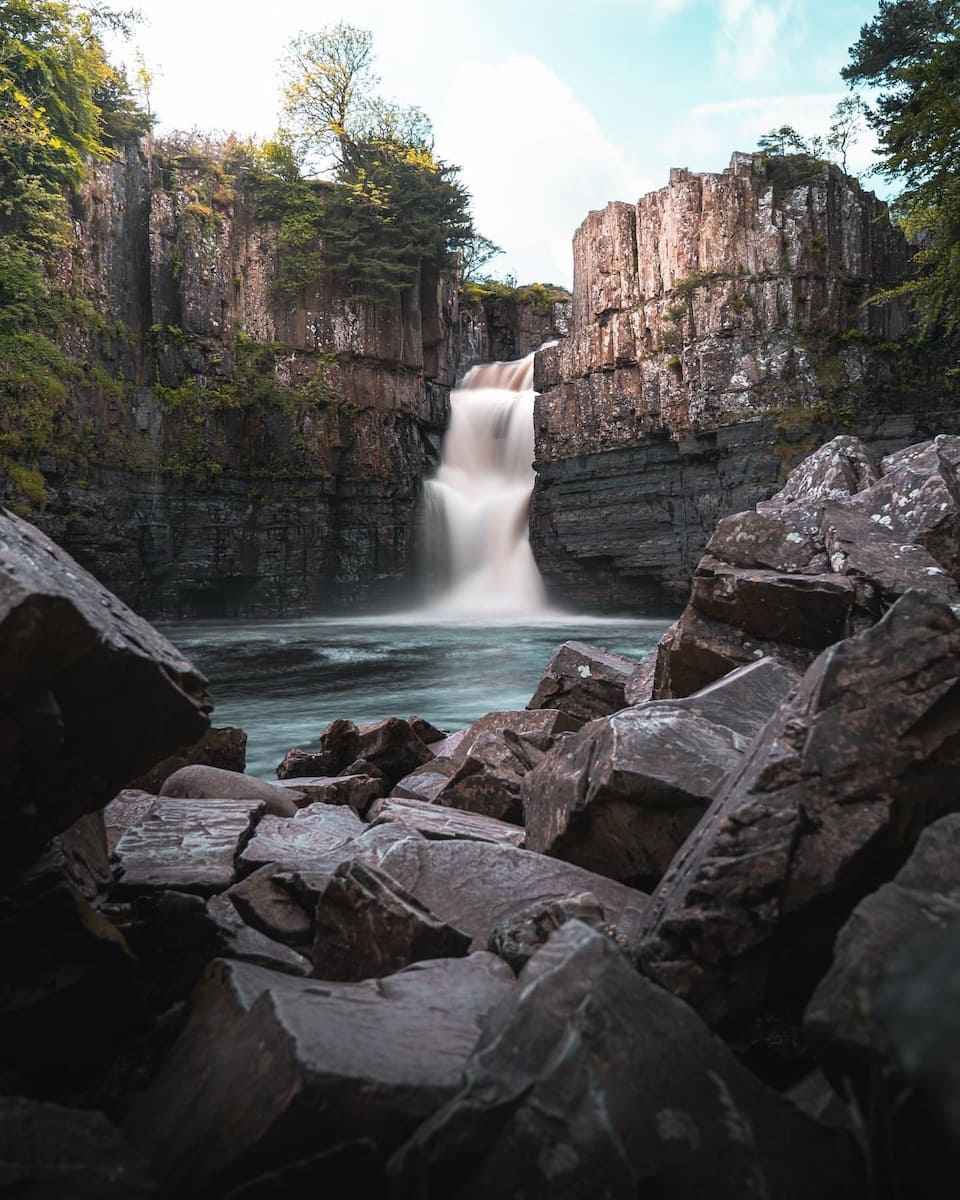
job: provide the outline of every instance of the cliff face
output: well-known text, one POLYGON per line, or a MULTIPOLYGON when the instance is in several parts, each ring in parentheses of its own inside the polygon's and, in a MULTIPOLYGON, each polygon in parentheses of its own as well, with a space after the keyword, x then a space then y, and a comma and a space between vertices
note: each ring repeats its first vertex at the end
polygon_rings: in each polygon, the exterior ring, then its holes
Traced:
POLYGON ((572 315, 572 297, 562 289, 547 285, 534 285, 506 290, 504 295, 495 294, 487 295, 461 307, 458 325, 458 377, 462 378, 468 369, 477 363, 493 361, 505 362, 525 357, 545 343, 565 338, 569 334, 572 315))
POLYGON ((832 166, 803 159, 761 159, 735 154, 727 171, 717 175, 674 170, 668 186, 630 205, 617 202, 589 215, 574 238, 574 299, 570 337, 537 357, 536 464, 539 476, 531 521, 535 553, 548 582, 576 602, 615 608, 681 597, 715 520, 770 495, 784 472, 819 439, 853 427, 864 437, 916 439, 928 433, 930 403, 912 365, 907 372, 901 341, 909 331, 907 314, 900 304, 868 305, 865 299, 904 270, 909 248, 878 200, 832 166))
MULTIPOLYGON (((208 155, 170 154, 148 144, 101 168, 74 201, 75 243, 60 284, 88 302, 89 318, 64 331, 64 349, 79 367, 49 452, 40 459, 47 494, 31 517, 134 607, 150 615, 287 613, 385 598, 408 573, 420 481, 433 460, 455 373, 457 298, 454 279, 434 276, 379 306, 346 299, 327 276, 288 301, 274 300, 271 288, 282 252, 277 223, 257 214, 253 204, 208 155)), ((8 480, 7 499, 23 500, 8 480)))

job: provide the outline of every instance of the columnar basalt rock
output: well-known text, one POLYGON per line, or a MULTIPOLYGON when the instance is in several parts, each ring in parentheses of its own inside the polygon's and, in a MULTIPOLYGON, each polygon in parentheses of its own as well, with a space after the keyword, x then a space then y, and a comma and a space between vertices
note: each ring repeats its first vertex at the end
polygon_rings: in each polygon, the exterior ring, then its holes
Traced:
POLYGON ((588 215, 574 237, 574 303, 570 337, 537 357, 536 462, 539 477, 531 517, 532 545, 549 586, 597 607, 626 608, 684 593, 698 555, 718 518, 769 497, 789 461, 848 426, 890 451, 925 436, 924 412, 939 407, 932 389, 911 390, 914 380, 898 366, 897 343, 909 331, 906 311, 898 302, 865 305, 865 297, 896 278, 907 262, 908 247, 878 199, 830 164, 799 158, 771 159, 735 154, 727 171, 715 175, 674 170, 667 186, 631 204, 617 202, 588 215))

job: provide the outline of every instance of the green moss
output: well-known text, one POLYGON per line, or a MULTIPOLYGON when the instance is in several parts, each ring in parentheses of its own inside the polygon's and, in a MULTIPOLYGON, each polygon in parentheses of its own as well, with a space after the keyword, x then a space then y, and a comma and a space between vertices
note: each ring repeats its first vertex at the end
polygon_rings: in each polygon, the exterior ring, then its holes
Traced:
POLYGON ((48 496, 45 479, 41 471, 35 466, 30 466, 23 463, 0 459, 0 472, 6 476, 13 496, 26 502, 28 510, 37 509, 43 511, 46 507, 48 496))

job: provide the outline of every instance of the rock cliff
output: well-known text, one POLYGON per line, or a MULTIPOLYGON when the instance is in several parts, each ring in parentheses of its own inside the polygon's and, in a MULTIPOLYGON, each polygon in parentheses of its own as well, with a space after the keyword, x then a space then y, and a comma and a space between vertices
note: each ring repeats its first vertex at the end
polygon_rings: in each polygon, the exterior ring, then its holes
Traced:
POLYGON ((535 284, 514 288, 497 285, 473 285, 467 284, 465 302, 460 309, 458 325, 458 379, 477 363, 493 361, 505 362, 525 357, 546 343, 567 337, 572 317, 572 297, 564 289, 551 285, 535 284))
POLYGON ((850 429, 888 451, 949 427, 921 363, 911 362, 906 347, 910 318, 900 303, 868 304, 868 298, 903 272, 910 250, 878 199, 832 165, 800 157, 764 159, 737 153, 721 175, 673 170, 668 186, 631 204, 615 203, 589 215, 574 237, 574 296, 570 337, 537 358, 536 463, 539 477, 532 510, 532 541, 542 572, 567 601, 615 609, 682 596, 715 520, 770 496, 793 462, 835 433, 850 429))
POLYGON ((261 212, 239 175, 212 152, 147 142, 102 165, 73 201, 74 241, 58 281, 74 298, 81 317, 63 328, 63 347, 76 370, 37 473, 14 472, 6 481, 6 501, 32 506, 31 517, 137 610, 153 615, 290 613, 382 598, 408 574, 420 481, 433 459, 455 373, 457 301, 455 278, 435 275, 379 305, 347 299, 324 274, 287 301, 272 286, 285 250, 278 222, 261 212))

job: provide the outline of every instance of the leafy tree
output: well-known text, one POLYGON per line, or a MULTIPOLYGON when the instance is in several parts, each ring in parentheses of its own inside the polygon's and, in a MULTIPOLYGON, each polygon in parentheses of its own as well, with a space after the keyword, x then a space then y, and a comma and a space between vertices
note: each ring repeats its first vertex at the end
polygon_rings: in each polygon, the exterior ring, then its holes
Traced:
POLYGON ((466 240, 460 247, 461 263, 461 278, 466 283, 477 283, 488 277, 480 273, 494 258, 503 253, 503 249, 481 234, 475 233, 472 237, 466 240))
POLYGON ((769 131, 758 140, 757 148, 761 153, 770 155, 785 156, 792 154, 799 154, 816 157, 810 143, 801 136, 793 126, 783 125, 769 131))
POLYGON ((858 96, 848 96, 838 102, 831 116, 831 122, 826 140, 826 144, 837 158, 843 171, 848 174, 848 156, 850 148, 864 130, 866 107, 858 96))
POLYGON ((848 82, 881 89, 879 98, 867 117, 879 138, 883 174, 905 185, 893 208, 908 233, 921 245, 914 257, 915 274, 897 290, 917 301, 925 334, 955 333, 960 323, 960 0, 881 0, 878 16, 862 28, 843 76, 848 82))

